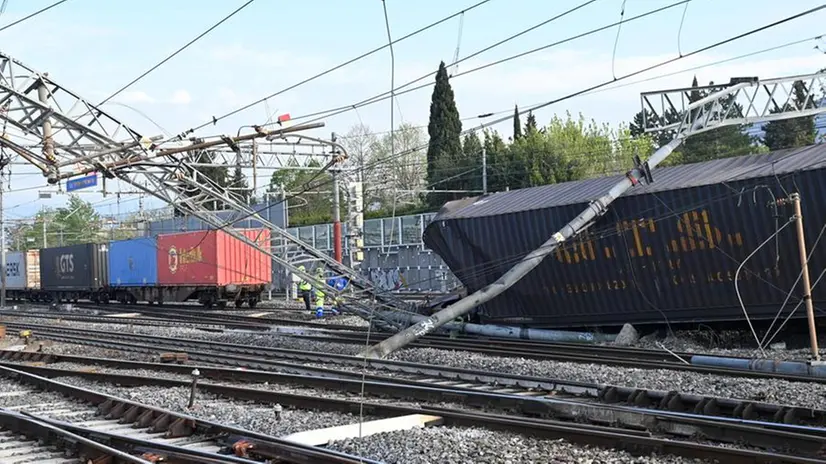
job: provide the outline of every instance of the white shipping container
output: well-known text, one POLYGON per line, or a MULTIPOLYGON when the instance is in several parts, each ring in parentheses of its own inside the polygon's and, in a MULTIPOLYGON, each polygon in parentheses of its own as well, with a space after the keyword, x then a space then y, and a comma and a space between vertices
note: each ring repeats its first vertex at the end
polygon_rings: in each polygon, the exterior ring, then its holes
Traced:
POLYGON ((26 258, 26 253, 22 252, 8 252, 6 255, 6 289, 21 290, 26 288, 27 278, 27 271, 25 256, 26 258))
POLYGON ((31 250, 26 252, 8 252, 6 255, 6 288, 12 290, 35 289, 40 289, 40 263, 38 250, 31 250))

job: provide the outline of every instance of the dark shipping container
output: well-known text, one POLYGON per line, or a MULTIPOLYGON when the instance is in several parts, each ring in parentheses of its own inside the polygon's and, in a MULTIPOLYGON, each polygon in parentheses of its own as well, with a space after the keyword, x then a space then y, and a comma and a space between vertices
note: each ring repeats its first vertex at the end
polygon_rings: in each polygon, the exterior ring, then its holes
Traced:
POLYGON ((75 290, 80 291, 101 289, 108 285, 108 244, 84 244, 61 247, 41 249, 40 267, 41 285, 44 290, 75 290))
POLYGON ((109 277, 110 285, 114 287, 149 286, 154 286, 158 283, 157 243, 156 239, 151 237, 133 239, 110 242, 109 255, 109 277))
MULTIPOLYGON (((813 283, 826 267, 826 244, 816 244, 826 222, 826 146, 822 145, 655 170, 653 185, 634 187, 610 206, 608 212, 576 239, 564 245, 508 291, 479 308, 477 313, 483 321, 549 327, 618 325, 624 323, 647 323, 743 320, 744 316, 734 286, 738 266, 794 214, 791 206, 775 208, 770 203, 795 191, 800 192, 813 283)), ((538 247, 591 202, 603 195, 622 177, 616 176, 504 192, 448 203, 425 229, 424 243, 442 257, 471 293, 496 280, 529 252, 538 247)), ((801 271, 797 239, 793 222, 748 259, 737 278, 745 309, 751 318, 774 318, 801 271)), ((815 286, 813 294, 817 314, 826 306, 826 285, 815 286)), ((783 318, 800 303, 801 290, 798 284, 783 312, 783 318)), ((806 311, 801 305, 794 314, 803 317, 806 311)))

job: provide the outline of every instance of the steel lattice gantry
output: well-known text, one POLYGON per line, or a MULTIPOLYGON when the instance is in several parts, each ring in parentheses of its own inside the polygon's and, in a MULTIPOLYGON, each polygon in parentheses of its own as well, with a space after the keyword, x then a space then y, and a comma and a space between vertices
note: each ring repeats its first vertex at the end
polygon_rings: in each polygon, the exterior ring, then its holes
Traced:
MULTIPOLYGON (((274 261, 299 276, 324 288, 327 294, 343 297, 344 309, 364 317, 382 317, 373 309, 380 307, 403 311, 412 309, 409 304, 378 290, 360 274, 266 220, 239 197, 201 174, 192 160, 206 149, 224 154, 223 147, 229 147, 235 155, 242 152, 238 145, 264 138, 275 142, 308 129, 322 127, 323 123, 295 126, 269 131, 256 127, 255 132, 237 137, 220 136, 209 139, 186 138, 185 133, 163 142, 161 136, 145 137, 50 78, 0 51, 0 120, 3 129, 0 143, 42 171, 51 184, 82 174, 98 172, 107 177, 119 179, 216 228, 222 228, 234 237, 270 255, 274 261), (312 274, 298 270, 286 257, 291 253, 309 257, 313 262, 351 281, 344 294, 324 282, 318 282, 312 274), (274 248, 261 245, 232 229, 234 223, 245 218, 253 218, 271 230, 277 244, 274 248), (239 213, 237 220, 225 221, 205 205, 218 202, 239 213), (31 150, 31 140, 41 141, 42 152, 37 153, 31 150)), ((328 156, 327 168, 346 157, 338 144, 303 135, 303 139, 334 148, 328 156)), ((387 318, 388 326, 398 326, 387 318)))

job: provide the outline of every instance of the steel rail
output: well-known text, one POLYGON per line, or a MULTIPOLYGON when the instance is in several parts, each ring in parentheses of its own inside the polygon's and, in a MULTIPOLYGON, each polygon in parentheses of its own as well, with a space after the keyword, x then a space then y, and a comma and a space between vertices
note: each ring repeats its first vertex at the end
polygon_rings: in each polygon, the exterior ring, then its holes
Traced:
MULTIPOLYGON (((571 402, 568 409, 559 406, 565 402, 552 402, 522 399, 540 404, 546 404, 558 414, 567 416, 569 421, 534 419, 441 408, 420 408, 328 398, 318 395, 312 396, 201 382, 198 389, 220 396, 266 403, 276 403, 300 408, 332 410, 351 412, 363 405, 365 413, 372 416, 389 417, 405 414, 427 414, 441 416, 447 425, 473 425, 499 430, 509 430, 532 436, 562 438, 594 445, 628 448, 627 440, 634 444, 630 447, 637 453, 666 449, 671 453, 686 457, 711 457, 729 462, 759 462, 767 459, 773 462, 822 462, 816 458, 824 449, 826 442, 822 435, 826 430, 803 429, 814 433, 790 432, 771 424, 762 424, 766 428, 683 416, 650 415, 617 409, 617 417, 610 418, 603 413, 602 423, 618 422, 613 426, 580 424, 571 424, 570 419, 587 417, 583 407, 574 410, 571 402), (764 448, 794 450, 795 456, 773 452, 716 447, 692 442, 658 437, 653 433, 690 438, 703 435, 709 441, 740 442, 764 448), (643 427, 643 430, 621 430, 618 426, 643 427), (651 431, 644 431, 646 424, 651 431)), ((155 377, 67 370, 36 366, 21 366, 20 369, 51 377, 76 376, 97 381, 131 386, 148 385, 167 387, 186 387, 190 383, 186 381, 155 377)), ((476 393, 507 401, 504 395, 476 393)), ((599 412, 593 411, 591 421, 598 422, 599 412)), ((359 382, 351 381, 350 388, 356 392, 359 382)))
POLYGON ((23 463, 27 459, 37 462, 48 459, 42 455, 46 453, 53 457, 61 457, 65 459, 76 458, 78 464, 85 462, 99 462, 106 458, 111 459, 111 463, 150 464, 151 462, 76 434, 65 428, 53 425, 46 421, 0 407, 0 431, 8 431, 25 437, 27 439, 6 437, 2 440, 2 449, 0 457, 7 456, 13 454, 16 463, 23 463), (55 446, 61 451, 57 452, 46 449, 44 445, 55 446))
MULTIPOLYGON (((239 457, 247 461, 236 460, 228 456, 223 462, 258 462, 268 459, 280 459, 284 462, 298 463, 302 464, 315 462, 349 464, 373 462, 365 459, 337 452, 304 445, 239 428, 193 417, 84 388, 70 385, 17 369, 0 365, 0 376, 45 391, 52 391, 72 399, 83 401, 94 406, 98 415, 104 417, 108 424, 133 424, 133 430, 160 433, 166 438, 194 437, 195 443, 213 446, 222 442, 217 448, 229 447, 235 449, 253 450, 239 457), (215 436, 222 437, 216 442, 215 436)), ((155 447, 158 453, 170 452, 179 457, 187 455, 200 458, 218 459, 224 456, 211 451, 175 446, 168 442, 166 447, 155 447)), ((101 431, 92 427, 82 427, 86 433, 102 436, 101 431)), ((108 439, 129 442, 128 437, 118 437, 108 434, 108 439)), ((147 442, 138 445, 155 444, 147 442)), ((193 462, 210 462, 194 460, 193 462)))
MULTIPOLYGON (((291 349, 248 346, 204 340, 173 338, 139 334, 121 333, 46 325, 9 322, 5 326, 14 329, 32 329, 41 337, 55 339, 59 337, 74 334, 88 340, 95 338, 106 340, 122 340, 142 342, 150 341, 171 348, 182 348, 202 350, 209 349, 225 353, 241 354, 325 363, 340 363, 361 366, 365 364, 372 365, 379 365, 386 360, 372 359, 366 361, 361 357, 332 353, 317 353, 291 349)), ((661 369, 727 376, 761 379, 777 379, 826 384, 826 378, 802 375, 753 371, 731 368, 690 365, 678 362, 646 359, 636 359, 628 353, 635 351, 616 347, 588 345, 593 350, 599 350, 598 354, 587 354, 581 345, 572 344, 563 346, 558 352, 548 347, 541 355, 542 359, 578 363, 595 363, 630 368, 661 369), (612 355, 611 350, 619 350, 612 355)), ((646 353, 656 353, 658 357, 667 354, 649 350, 637 350, 646 353)))
MULTIPOLYGON (((404 399, 416 391, 413 386, 425 389, 442 388, 450 392, 437 395, 441 401, 450 401, 455 396, 475 404, 485 405, 491 402, 489 397, 470 397, 462 395, 477 393, 501 395, 494 402, 493 406, 500 406, 502 395, 515 397, 517 401, 508 401, 511 406, 530 415, 552 414, 552 411, 534 408, 534 403, 518 401, 520 399, 553 399, 574 397, 605 404, 621 404, 667 412, 687 412, 700 416, 721 417, 730 419, 816 426, 826 426, 826 411, 801 407, 658 390, 589 383, 547 378, 493 373, 412 363, 386 361, 370 367, 394 371, 392 376, 364 372, 359 369, 346 370, 222 354, 214 352, 192 350, 186 352, 188 361, 245 367, 242 370, 202 365, 196 366, 204 376, 222 380, 267 383, 280 383, 336 389, 339 381, 342 386, 355 379, 356 394, 360 391, 362 379, 374 383, 378 393, 404 399), (378 385, 391 385, 387 391, 378 385), (392 385, 401 385, 400 390, 392 385)), ((156 370, 188 376, 193 366, 164 363, 154 363, 31 352, 0 351, 0 366, 4 361, 48 363, 67 362, 91 365, 102 365, 120 369, 126 368, 156 370)), ((123 346, 103 342, 101 346, 116 347, 148 352, 157 352, 157 344, 123 346)), ((415 396, 416 400, 431 400, 430 392, 421 397, 415 396)))

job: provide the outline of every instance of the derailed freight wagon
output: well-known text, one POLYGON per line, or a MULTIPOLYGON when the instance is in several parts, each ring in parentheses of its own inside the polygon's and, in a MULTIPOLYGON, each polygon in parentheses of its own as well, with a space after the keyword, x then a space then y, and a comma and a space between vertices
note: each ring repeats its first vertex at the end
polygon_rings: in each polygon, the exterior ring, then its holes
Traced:
POLYGON ((61 247, 40 249, 40 275, 41 287, 48 300, 56 302, 65 301, 71 301, 76 302, 81 299, 90 300, 94 302, 109 302, 108 276, 109 272, 108 251, 108 244, 82 244, 61 247))
MULTIPOLYGON (((244 303, 254 308, 261 299, 261 295, 270 285, 272 273, 272 257, 221 230, 159 235, 157 239, 158 284, 153 291, 158 291, 159 301, 183 301, 195 299, 205 306, 224 306, 230 301, 240 308, 244 303)), ((266 249, 270 248, 270 232, 266 229, 239 229, 248 239, 266 249)))
MULTIPOLYGON (((795 282, 801 270, 795 226, 791 225, 761 247, 794 213, 791 207, 777 207, 774 201, 796 191, 801 195, 806 238, 812 255, 809 264, 813 282, 826 267, 826 246, 816 243, 826 223, 826 144, 654 170, 654 184, 634 187, 610 206, 608 212, 579 237, 564 245, 514 286, 473 313, 477 321, 541 327, 616 326, 626 323, 741 321, 745 318, 735 290, 735 276, 748 315, 755 319, 774 319, 791 288, 795 288, 781 316, 785 316, 799 304, 802 292, 795 282), (738 266, 760 246, 737 275, 738 266)), ((504 192, 447 203, 425 230, 423 242, 441 256, 470 293, 492 283, 529 252, 537 248, 590 203, 606 193, 622 177, 616 176, 504 192)), ((826 306, 826 286, 820 285, 813 290, 815 306, 826 306)), ((805 317, 805 310, 798 307, 795 316, 805 317)))
POLYGON ((10 252, 6 254, 6 290, 7 298, 18 301, 24 300, 35 301, 43 299, 40 290, 40 257, 39 250, 29 250, 25 252, 10 252))

